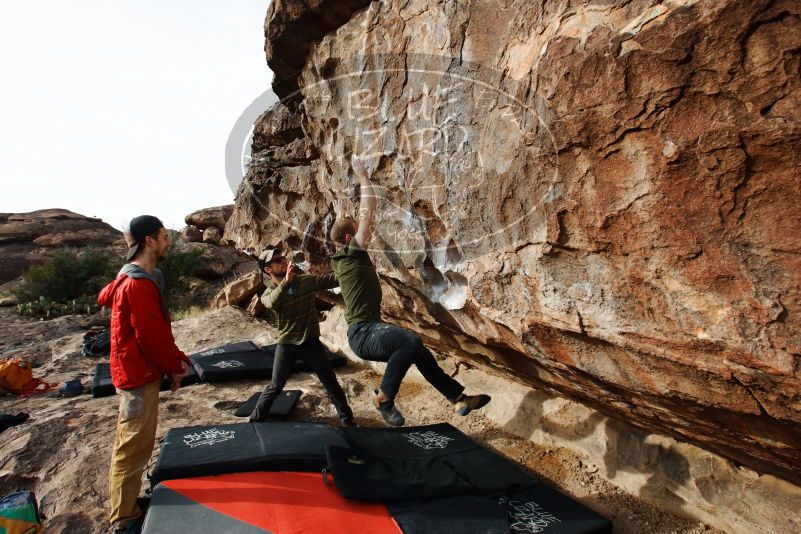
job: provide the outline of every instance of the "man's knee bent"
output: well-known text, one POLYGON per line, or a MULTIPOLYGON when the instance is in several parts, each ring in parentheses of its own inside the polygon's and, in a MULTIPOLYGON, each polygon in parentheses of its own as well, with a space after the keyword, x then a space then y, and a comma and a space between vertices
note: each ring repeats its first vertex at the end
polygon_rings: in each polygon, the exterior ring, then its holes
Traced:
POLYGON ((408 359, 410 363, 417 361, 423 351, 424 347, 422 341, 418 335, 412 332, 405 330, 403 330, 397 334, 397 341, 395 344, 395 353, 404 355, 404 359, 408 359))
POLYGON ((415 356, 419 356, 422 352, 424 348, 424 345, 420 337, 415 333, 406 330, 406 334, 404 339, 404 343, 408 346, 413 349, 415 356))

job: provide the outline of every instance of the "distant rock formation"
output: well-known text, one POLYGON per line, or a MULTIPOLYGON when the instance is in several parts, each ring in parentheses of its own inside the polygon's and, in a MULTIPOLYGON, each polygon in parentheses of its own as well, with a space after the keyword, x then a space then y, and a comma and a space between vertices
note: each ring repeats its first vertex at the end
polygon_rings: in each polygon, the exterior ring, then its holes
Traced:
POLYGON ((200 251, 201 255, 194 271, 194 275, 215 284, 205 292, 210 300, 217 292, 221 286, 240 274, 250 272, 256 269, 255 258, 233 248, 220 241, 227 221, 233 212, 233 204, 196 210, 185 217, 186 226, 179 233, 179 250, 186 251, 194 250, 200 251))
POLYGON ((233 211, 234 205, 224 205, 226 206, 211 207, 198 210, 191 213, 185 217, 185 221, 188 226, 204 231, 210 228, 215 228, 221 232, 224 230, 226 222, 230 217, 233 211))
POLYGON ((26 213, 0 213, 0 285, 17 278, 30 267, 44 263, 54 250, 65 247, 74 247, 95 246, 101 248, 112 246, 118 247, 121 251, 125 248, 123 233, 97 218, 88 217, 63 209, 45 209, 26 213))
MULTIPOLYGON (((121 266, 127 249, 122 232, 99 220, 62 209, 47 209, 32 212, 15 214, 7 213, 0 214, 0 253, 3 259, 0 263, 0 306, 9 306, 17 304, 17 299, 11 295, 20 283, 22 274, 31 267, 43 264, 52 256, 53 252, 66 247, 74 248, 91 247, 109 249, 119 254, 121 266)), ((190 281, 190 290, 196 295, 195 302, 209 303, 222 286, 238 276, 256 269, 256 259, 221 242, 221 236, 227 220, 233 211, 233 205, 229 205, 197 210, 186 217, 187 226, 179 232, 173 232, 172 238, 176 243, 178 251, 199 251, 200 255, 192 272, 194 279, 190 281)))

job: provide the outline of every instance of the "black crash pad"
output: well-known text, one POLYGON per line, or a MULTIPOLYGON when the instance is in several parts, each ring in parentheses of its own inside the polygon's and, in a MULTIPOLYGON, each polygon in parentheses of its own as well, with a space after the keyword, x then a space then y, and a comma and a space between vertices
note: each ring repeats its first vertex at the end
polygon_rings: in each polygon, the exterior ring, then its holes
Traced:
POLYGON ((274 356, 263 350, 251 341, 243 341, 206 350, 189 356, 201 381, 208 382, 247 379, 263 379, 271 377, 274 356))
MULTIPOLYGON (((91 387, 92 396, 96 398, 110 396, 115 394, 116 390, 112 382, 110 369, 110 365, 107 361, 96 364, 91 387)), ((187 376, 184 377, 181 382, 182 387, 196 384, 199 380, 194 368, 190 366, 187 376)), ((165 390, 169 389, 171 384, 168 377, 164 377, 160 389, 165 390)))
MULTIPOLYGON (((333 368, 341 367, 346 365, 347 361, 345 357, 333 352, 323 345, 329 362, 333 368)), ((292 373, 301 372, 311 372, 314 370, 300 359, 297 359, 292 368, 292 373)), ((278 344, 264 345, 260 348, 274 359, 275 351, 278 344)))
MULTIPOLYGON (((291 412, 302 393, 300 390, 283 390, 276 398, 271 407, 269 413, 272 416, 287 416, 291 412)), ((239 406, 233 414, 237 417, 248 417, 254 410, 259 397, 261 393, 257 392, 239 406)))
POLYGON ((523 488, 542 484, 538 480, 513 462, 487 449, 480 447, 471 450, 436 456, 395 456, 388 453, 378 454, 362 452, 351 448, 327 446, 328 467, 341 494, 348 499, 385 502, 413 499, 442 497, 466 494, 484 494, 523 488))
POLYGON ((539 532, 547 534, 612 534, 612 523, 608 520, 580 503, 549 486, 542 486, 511 493, 507 495, 508 514, 511 534, 526 534, 532 532, 539 532))
POLYGON ((429 425, 401 427, 402 428, 342 428, 340 431, 350 447, 367 453, 382 454, 390 453, 394 456, 408 456, 415 457, 436 456, 472 450, 482 446, 453 426, 447 423, 429 425))
POLYGON ((399 428, 342 428, 341 432, 348 443, 348 448, 332 446, 327 448, 328 466, 341 493, 345 498, 385 502, 410 499, 443 497, 470 493, 482 494, 541 485, 539 480, 512 461, 482 446, 448 423, 399 428))
POLYGON ((405 534, 429 534, 433 532, 440 534, 488 533, 528 534, 533 533, 558 534, 611 534, 611 522, 573 499, 548 486, 538 486, 515 492, 483 496, 469 495, 386 503, 387 508, 405 534))
POLYGON ((320 471, 325 465, 325 445, 345 445, 344 440, 332 427, 319 423, 271 422, 267 423, 245 423, 179 428, 169 430, 162 444, 158 459, 150 476, 152 486, 165 480, 261 470, 274 471, 320 471))

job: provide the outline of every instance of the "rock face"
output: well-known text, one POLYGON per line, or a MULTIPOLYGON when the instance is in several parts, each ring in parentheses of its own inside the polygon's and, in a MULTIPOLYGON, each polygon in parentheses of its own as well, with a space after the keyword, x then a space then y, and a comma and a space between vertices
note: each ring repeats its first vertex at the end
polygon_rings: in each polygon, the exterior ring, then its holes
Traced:
POLYGON ((270 5, 265 25, 266 42, 265 51, 274 75, 273 88, 278 96, 284 99, 297 91, 297 78, 314 43, 349 20, 353 12, 370 4, 370 0, 310 0, 306 1, 290 0, 274 0, 270 5))
MULTIPOLYGON (((180 236, 183 243, 204 243, 210 245, 220 245, 221 238, 227 221, 231 216, 233 209, 233 205, 226 205, 224 206, 214 207, 201 209, 191 213, 185 217, 186 226, 180 232, 180 236)), ((206 256, 210 256, 207 251, 206 256)))
POLYGON ((193 275, 213 283, 214 287, 205 292, 210 293, 210 299, 233 278, 256 269, 256 263, 254 258, 248 256, 221 242, 221 238, 227 221, 233 212, 233 205, 218 206, 194 211, 185 217, 186 226, 182 229, 178 235, 179 242, 178 249, 182 251, 199 251, 200 255, 193 271, 193 275))
POLYGON ((265 286, 257 269, 239 277, 225 286, 212 301, 210 305, 211 309, 220 309, 231 305, 246 304, 250 303, 252 298, 259 293, 264 292, 265 286))
POLYGON ((4 259, 0 264, 0 284, 15 279, 32 266, 44 263, 52 249, 62 247, 80 247, 87 246, 106 247, 118 243, 124 248, 123 234, 99 219, 85 216, 62 209, 47 209, 26 213, 0 213, 0 255, 4 259))
POLYGON ((178 246, 178 250, 183 252, 196 251, 200 253, 192 274, 196 276, 208 278, 218 278, 230 274, 238 264, 247 264, 247 271, 253 266, 246 256, 227 246, 216 245, 208 243, 183 243, 178 246))
POLYGON ((220 243, 221 234, 220 230, 216 227, 209 227, 204 230, 202 236, 202 241, 205 243, 216 244, 220 243))
POLYGON ((506 1, 492 4, 387 0, 370 4, 298 0, 272 2, 266 28, 268 61, 279 79, 298 67, 297 92, 284 86, 285 103, 265 113, 254 126, 253 162, 241 187, 223 238, 239 247, 257 249, 283 238, 316 268, 325 268, 333 249, 327 239, 338 199, 354 215, 359 193, 348 164, 352 152, 363 158, 381 198, 372 254, 383 280, 385 319, 419 331, 431 346, 454 357, 474 361, 543 390, 570 397, 640 427, 698 445, 759 470, 801 482, 801 201, 801 4, 789 1, 638 1, 622 3, 506 1), (316 25, 306 23, 329 11, 337 17, 316 25))
POLYGON ((233 210, 233 205, 227 205, 223 206, 215 207, 201 209, 191 213, 184 218, 187 225, 193 226, 201 230, 204 230, 210 227, 215 227, 219 229, 223 229, 233 210))
POLYGON ((203 233, 196 226, 189 225, 180 230, 180 238, 184 243, 202 242, 203 238, 203 233))

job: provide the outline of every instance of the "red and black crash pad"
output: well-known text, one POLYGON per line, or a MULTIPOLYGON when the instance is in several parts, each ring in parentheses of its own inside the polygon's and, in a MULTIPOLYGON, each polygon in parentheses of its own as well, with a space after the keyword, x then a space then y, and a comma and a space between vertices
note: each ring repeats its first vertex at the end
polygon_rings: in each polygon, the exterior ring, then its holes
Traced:
POLYGON ((229 534, 281 534, 320 533, 333 534, 357 532, 407 534, 610 534, 611 523, 589 509, 551 488, 544 486, 505 495, 479 497, 474 495, 381 504, 347 500, 342 497, 333 485, 324 484, 319 474, 290 472, 250 472, 166 481, 155 487, 142 531, 146 534, 172 534, 176 532, 217 532, 229 534))
POLYGON ((142 530, 143 534, 173 534, 177 532, 201 532, 235 534, 311 534, 315 533, 338 534, 366 533, 375 534, 402 534, 384 505, 349 501, 340 496, 335 487, 324 483, 319 473, 277 472, 249 472, 224 475, 164 481, 155 488, 142 530))
POLYGON ((304 422, 266 422, 262 423, 246 423, 188 427, 169 430, 162 444, 158 458, 150 476, 151 484, 155 485, 165 480, 251 471, 309 471, 318 473, 326 466, 325 445, 346 445, 343 437, 327 424, 304 422))
MULTIPOLYGON (((111 378, 110 364, 107 361, 96 364, 91 387, 92 396, 96 398, 114 395, 116 391, 111 378)), ((181 386, 184 387, 198 383, 199 379, 194 368, 190 367, 187 375, 181 381, 181 386)), ((160 389, 165 390, 169 389, 171 385, 170 379, 164 376, 160 389)))

